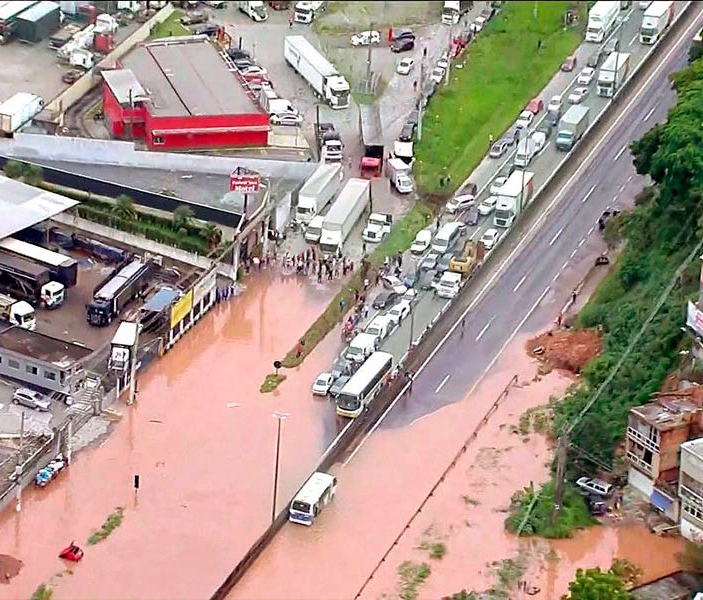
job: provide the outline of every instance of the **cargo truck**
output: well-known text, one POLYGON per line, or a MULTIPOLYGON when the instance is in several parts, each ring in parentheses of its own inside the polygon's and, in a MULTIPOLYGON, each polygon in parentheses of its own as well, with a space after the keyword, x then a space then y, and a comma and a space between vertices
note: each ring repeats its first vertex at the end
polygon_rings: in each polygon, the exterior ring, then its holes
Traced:
POLYGON ((615 27, 620 10, 620 1, 599 1, 590 10, 588 16, 588 24, 585 38, 586 42, 602 43, 606 37, 612 30, 615 27))
POLYGON ((288 100, 278 97, 275 91, 263 87, 260 92, 259 102, 262 107, 269 115, 285 114, 298 114, 298 112, 288 100))
POLYGON ((450 26, 458 24, 461 17, 467 13, 471 4, 470 2, 464 1, 445 1, 443 7, 442 12, 441 23, 450 26))
POLYGON ((236 2, 237 8, 243 13, 256 22, 262 22, 267 20, 268 16, 266 7, 263 1, 259 0, 260 1, 240 1, 236 2))
POLYGON ((348 82, 337 70, 304 36, 298 35, 284 37, 284 57, 287 63, 301 75, 313 89, 315 93, 325 101, 334 109, 348 108, 350 104, 350 87, 348 82))
POLYGON ((25 92, 18 92, 0 105, 0 132, 6 136, 10 136, 24 125, 30 121, 43 110, 44 104, 42 98, 34 94, 25 92))
POLYGON ((7 238, 0 241, 0 251, 6 252, 49 269, 53 280, 59 282, 66 288, 70 288, 76 285, 78 273, 78 261, 69 256, 62 254, 13 238, 7 238))
POLYGON ((391 188, 402 194, 411 193, 414 189, 414 185, 411 176, 411 165, 399 158, 392 158, 387 161, 387 171, 391 188))
POLYGON ((344 148, 340 134, 336 131, 335 126, 331 123, 320 123, 317 127, 317 131, 318 149, 320 153, 321 160, 328 162, 338 162, 342 161, 344 148))
POLYGON ((628 74, 630 65, 630 54, 619 52, 612 52, 600 68, 596 85, 598 95, 604 97, 612 97, 624 82, 628 74))
POLYGON ((496 206, 494 214, 494 226, 504 228, 510 228, 519 214, 531 201, 534 189, 534 174, 530 172, 517 170, 512 173, 508 179, 500 188, 496 196, 496 206))
POLYGON ((369 179, 381 176, 383 168, 384 148, 382 125, 379 108, 377 104, 364 104, 359 107, 359 117, 362 141, 364 152, 360 162, 360 177, 369 179))
POLYGON ((45 298, 56 298, 55 302, 59 305, 63 300, 65 296, 62 284, 51 281, 51 273, 47 268, 8 253, 0 251, 0 292, 8 294, 19 300, 24 300, 33 305, 39 305, 45 302, 45 298), (51 292, 57 287, 61 292, 56 295, 51 292))
POLYGON ((673 19, 675 10, 675 6, 673 1, 655 1, 648 7, 644 13, 639 35, 640 43, 646 45, 652 45, 656 43, 670 25, 673 19))
POLYGON ((317 14, 325 10, 325 2, 321 1, 307 1, 303 0, 296 3, 294 9, 294 18, 295 22, 306 24, 311 24, 317 15, 317 14))
POLYGON ((295 211, 295 221, 300 224, 308 224, 319 213, 324 209, 341 188, 344 174, 340 163, 321 163, 316 170, 303 186, 298 195, 298 201, 295 211))
POLYGON ((583 135, 588 127, 589 123, 589 108, 585 106, 572 106, 559 121, 555 143, 557 149, 563 151, 570 151, 583 135))
POLYGON ((4 294, 0 294, 0 317, 8 322, 12 325, 31 331, 36 330, 36 315, 33 307, 27 301, 19 301, 8 295, 4 294))
POLYGON ((531 161, 537 154, 543 150, 546 145, 546 134, 543 132, 534 132, 533 134, 526 138, 521 139, 517 147, 514 161, 514 165, 521 168, 527 167, 531 161))
POLYGON ((136 258, 117 268, 102 282, 94 289, 93 298, 87 306, 87 322, 94 326, 108 326, 114 318, 118 317, 121 310, 146 289, 150 278, 153 266, 151 262, 143 262, 140 258, 136 258))
POLYGON ((351 178, 346 184, 324 219, 319 243, 321 251, 327 255, 340 255, 343 245, 355 225, 365 210, 370 200, 370 182, 363 179, 351 178))

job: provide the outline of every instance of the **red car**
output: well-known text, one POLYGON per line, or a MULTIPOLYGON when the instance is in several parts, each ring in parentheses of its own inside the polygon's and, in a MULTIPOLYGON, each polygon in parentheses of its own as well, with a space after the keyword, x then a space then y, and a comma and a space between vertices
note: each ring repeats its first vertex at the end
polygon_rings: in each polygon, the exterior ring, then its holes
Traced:
POLYGON ((567 57, 561 66, 561 71, 566 72, 571 72, 575 69, 577 64, 577 60, 575 54, 567 57))
POLYGON ((79 562, 83 558, 84 554, 83 550, 79 547, 72 541, 71 544, 60 552, 59 558, 70 561, 75 562, 79 562))
POLYGON ((543 101, 539 98, 533 98, 528 104, 525 109, 526 110, 531 112, 536 115, 542 111, 544 107, 543 101))

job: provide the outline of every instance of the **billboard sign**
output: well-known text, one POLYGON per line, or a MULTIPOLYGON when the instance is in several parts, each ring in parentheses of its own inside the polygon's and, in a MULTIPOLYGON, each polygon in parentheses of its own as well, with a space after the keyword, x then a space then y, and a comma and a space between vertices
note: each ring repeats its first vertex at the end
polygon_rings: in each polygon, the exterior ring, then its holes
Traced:
POLYGON ((193 290, 191 289, 181 298, 171 306, 170 323, 170 328, 173 329, 189 314, 193 306, 193 290))
POLYGON ((703 338, 703 314, 693 302, 689 301, 687 311, 687 316, 686 325, 698 336, 703 338))
POLYGON ((254 174, 250 173, 246 174, 242 174, 236 170, 231 173, 229 189, 231 192, 250 193, 258 192, 260 188, 261 179, 259 174, 254 174))

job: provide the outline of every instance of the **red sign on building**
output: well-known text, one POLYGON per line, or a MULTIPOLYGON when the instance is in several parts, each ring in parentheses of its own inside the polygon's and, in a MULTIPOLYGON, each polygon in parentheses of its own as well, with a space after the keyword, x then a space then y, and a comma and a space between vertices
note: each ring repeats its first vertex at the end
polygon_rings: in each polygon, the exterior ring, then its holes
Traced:
POLYGON ((260 175, 256 174, 241 174, 235 171, 230 174, 230 185, 229 187, 230 191, 234 191, 242 193, 251 193, 258 192, 260 187, 260 175))

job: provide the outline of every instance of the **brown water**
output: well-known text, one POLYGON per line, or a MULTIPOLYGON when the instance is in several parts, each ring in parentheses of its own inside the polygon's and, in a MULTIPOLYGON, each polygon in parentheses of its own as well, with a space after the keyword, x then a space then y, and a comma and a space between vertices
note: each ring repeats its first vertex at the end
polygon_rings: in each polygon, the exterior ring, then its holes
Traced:
POLYGON ((495 570, 489 564, 521 554, 527 558, 529 584, 542 587, 542 598, 560 598, 578 566, 609 566, 614 555, 630 558, 642 566, 650 579, 672 570, 675 541, 651 537, 643 527, 597 528, 553 545, 561 560, 549 563, 547 542, 523 542, 505 533, 503 524, 512 493, 522 486, 546 480, 551 451, 542 437, 535 434, 524 437, 515 432, 521 413, 563 392, 572 380, 555 373, 533 382, 536 364, 524 355, 525 337, 516 339, 505 351, 501 360, 471 396, 419 420, 404 429, 378 430, 348 466, 337 465, 338 495, 310 529, 289 523, 230 595, 231 599, 347 599, 355 597, 400 533, 405 532, 361 594, 361 598, 397 597, 398 567, 405 560, 430 563, 432 574, 420 590, 419 598, 435 599, 465 589, 484 590, 495 584, 495 570), (414 521, 408 523, 436 481, 514 373, 520 382, 496 411, 414 521), (428 550, 420 547, 427 543, 444 543, 447 552, 442 560, 430 559, 428 550), (643 548, 656 549, 648 554, 643 548))
POLYGON ((298 279, 260 276, 242 296, 216 308, 140 380, 139 403, 132 409, 123 406, 125 416, 99 450, 81 452, 68 471, 44 490, 27 490, 22 513, 16 514, 11 508, 0 514, 0 551, 24 561, 24 568, 7 586, 0 586, 0 598, 28 598, 37 586, 65 569, 56 554, 73 539, 87 550, 83 562, 71 566, 73 573, 54 579, 54 599, 135 598, 207 598, 267 525, 271 514, 276 422, 273 412, 279 410, 289 413, 282 429, 280 502, 286 501, 313 466, 336 426, 330 405, 312 398, 309 390, 316 373, 328 365, 338 345, 337 338, 324 342, 299 369, 287 372, 289 378, 275 394, 262 395, 257 391, 274 358, 281 358, 327 303, 333 291, 302 286, 298 279), (106 540, 92 547, 84 543, 118 505, 125 508, 124 521, 106 540), (132 488, 133 474, 142 476, 138 498, 132 488))

